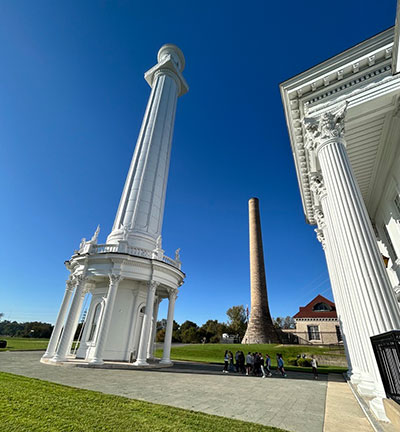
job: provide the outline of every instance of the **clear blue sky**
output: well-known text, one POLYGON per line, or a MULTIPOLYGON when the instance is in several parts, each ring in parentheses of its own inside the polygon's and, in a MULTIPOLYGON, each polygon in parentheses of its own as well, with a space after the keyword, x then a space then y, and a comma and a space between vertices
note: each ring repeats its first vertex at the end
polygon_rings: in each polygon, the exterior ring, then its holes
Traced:
MULTIPOLYGON (((372 1, 362 0, 323 2, 319 0, 265 1, 146 2, 140 1, 18 1, 0 2, 0 182, 2 209, 0 216, 1 237, 0 308, 6 319, 54 322, 64 291, 67 272, 63 264, 84 237, 90 237, 99 223, 102 228, 100 239, 103 243, 111 228, 150 90, 143 78, 143 73, 156 63, 156 53, 162 44, 170 42, 179 45, 186 57, 185 75, 190 87, 189 93, 179 99, 176 121, 163 232, 163 246, 170 257, 179 246, 187 278, 176 305, 176 321, 182 322, 189 319, 200 324, 209 319, 226 320, 225 312, 232 305, 249 304, 248 233, 247 200, 256 195, 260 202, 270 308, 273 316, 291 315, 319 293, 332 298, 323 252, 311 227, 305 224, 279 91, 279 83, 393 25, 395 17, 396 0, 372 1)), ((167 313, 163 301, 160 318, 167 313)))

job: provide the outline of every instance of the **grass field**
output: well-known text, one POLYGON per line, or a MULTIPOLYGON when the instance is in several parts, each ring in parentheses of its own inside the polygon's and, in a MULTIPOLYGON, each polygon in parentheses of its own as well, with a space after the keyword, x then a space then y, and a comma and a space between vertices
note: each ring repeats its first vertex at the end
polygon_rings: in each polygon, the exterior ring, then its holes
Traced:
POLYGON ((3 349, 0 349, 0 351, 5 351, 10 350, 8 351, 22 350, 26 351, 27 350, 46 350, 49 340, 49 339, 24 338, 23 338, 0 337, 1 340, 7 340, 7 348, 3 349))
POLYGON ((49 382, 0 372, 0 415, 2 432, 104 432, 108 431, 123 432, 127 431, 154 432, 220 432, 224 431, 235 432, 286 432, 279 429, 181 409, 85 390, 54 384, 49 382))
MULTIPOLYGON (((171 359, 176 360, 180 360, 195 361, 211 363, 223 363, 224 355, 225 350, 230 350, 234 353, 238 350, 242 350, 246 354, 249 352, 260 352, 270 354, 272 366, 276 368, 276 353, 282 354, 283 358, 286 362, 285 368, 288 370, 305 371, 311 371, 311 368, 303 368, 287 365, 287 359, 294 358, 299 354, 305 354, 310 355, 315 354, 326 355, 330 355, 330 351, 328 347, 303 346, 296 346, 269 344, 250 345, 234 344, 193 344, 181 346, 173 346, 171 350, 171 359)), ((324 366, 319 366, 318 370, 322 373, 342 373, 348 369, 342 367, 324 366)), ((336 346, 332 355, 337 356, 341 355, 339 350, 336 346)), ((160 349, 155 352, 157 357, 162 357, 162 350, 160 349)))

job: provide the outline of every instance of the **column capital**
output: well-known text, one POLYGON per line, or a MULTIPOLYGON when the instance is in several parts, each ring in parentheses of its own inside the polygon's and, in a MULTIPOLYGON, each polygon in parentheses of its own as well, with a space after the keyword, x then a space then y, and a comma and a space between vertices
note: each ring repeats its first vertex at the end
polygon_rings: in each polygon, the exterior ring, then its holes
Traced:
POLYGON ((169 288, 168 291, 169 300, 171 301, 175 301, 177 299, 178 295, 178 290, 173 288, 169 288))
POLYGON ((81 274, 74 276, 75 279, 77 284, 80 285, 87 281, 88 280, 88 276, 87 276, 83 274, 81 274))
POLYGON ((347 102, 331 111, 327 111, 316 117, 306 117, 303 119, 303 123, 305 130, 306 139, 307 141, 305 145, 309 150, 316 150, 318 153, 324 143, 325 144, 334 141, 342 140, 344 136, 344 124, 347 107, 347 102))
POLYGON ((151 292, 155 293, 157 288, 160 284, 159 282, 152 280, 150 281, 149 282, 149 291, 153 291, 151 292))
POLYGON ((74 278, 69 278, 66 282, 66 290, 72 292, 74 289, 77 282, 78 281, 74 278))
POLYGON ((119 274, 110 274, 112 273, 108 274, 109 279, 110 283, 110 285, 114 285, 119 283, 119 282, 123 280, 123 277, 119 274))

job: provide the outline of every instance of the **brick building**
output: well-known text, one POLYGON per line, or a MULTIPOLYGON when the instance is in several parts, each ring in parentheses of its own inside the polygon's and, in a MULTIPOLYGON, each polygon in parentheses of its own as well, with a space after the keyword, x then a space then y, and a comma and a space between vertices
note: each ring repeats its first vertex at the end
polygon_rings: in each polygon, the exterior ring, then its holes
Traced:
POLYGON ((304 307, 300 307, 298 313, 294 317, 296 325, 296 329, 292 331, 294 335, 299 336, 299 344, 306 344, 310 343, 319 345, 322 344, 335 344, 342 343, 342 339, 335 304, 331 301, 321 295, 318 295, 304 307))

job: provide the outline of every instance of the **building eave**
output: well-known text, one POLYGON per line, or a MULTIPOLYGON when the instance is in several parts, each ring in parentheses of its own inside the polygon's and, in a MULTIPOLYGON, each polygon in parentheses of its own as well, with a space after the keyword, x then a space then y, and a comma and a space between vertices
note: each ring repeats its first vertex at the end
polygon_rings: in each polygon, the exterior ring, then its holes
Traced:
MULTIPOLYGON (((291 146, 306 220, 310 224, 315 224, 313 198, 310 188, 309 178, 310 172, 309 160, 304 149, 305 139, 304 130, 302 122, 305 116, 316 115, 328 109, 339 101, 341 96, 344 101, 348 95, 356 93, 370 87, 375 83, 392 78, 391 61, 394 33, 394 26, 383 32, 299 74, 280 84, 280 89, 291 146)), ((351 118, 352 106, 349 106, 349 118, 351 118)))

